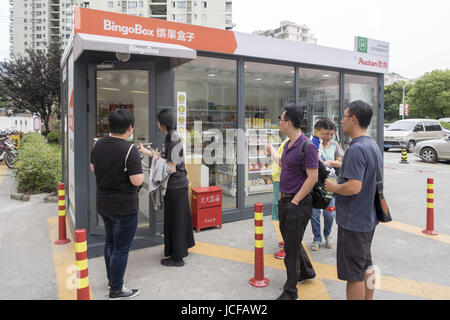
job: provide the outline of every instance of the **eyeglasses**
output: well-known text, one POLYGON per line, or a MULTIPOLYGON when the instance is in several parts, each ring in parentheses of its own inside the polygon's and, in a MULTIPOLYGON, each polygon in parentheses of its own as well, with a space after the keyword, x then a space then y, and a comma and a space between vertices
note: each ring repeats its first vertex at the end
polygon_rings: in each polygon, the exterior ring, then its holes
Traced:
POLYGON ((354 115, 343 115, 341 118, 341 120, 344 120, 345 117, 351 117, 354 115))
POLYGON ((278 119, 280 121, 288 121, 290 120, 285 120, 281 119, 281 116, 279 116, 278 119))

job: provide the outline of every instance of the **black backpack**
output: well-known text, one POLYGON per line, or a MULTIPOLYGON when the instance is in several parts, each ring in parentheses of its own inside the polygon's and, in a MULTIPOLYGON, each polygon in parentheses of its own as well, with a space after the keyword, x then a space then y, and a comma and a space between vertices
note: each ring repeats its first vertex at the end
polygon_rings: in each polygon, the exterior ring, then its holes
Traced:
MULTIPOLYGON (((324 189, 324 184, 327 177, 328 177, 328 173, 326 169, 324 164, 319 160, 318 176, 318 180, 310 193, 311 193, 313 200, 313 209, 326 209, 329 205, 332 199, 326 197, 326 192, 324 189)), ((301 152, 302 166, 306 172, 305 163, 305 149, 308 144, 313 143, 309 140, 306 140, 303 144, 301 148, 301 152)))

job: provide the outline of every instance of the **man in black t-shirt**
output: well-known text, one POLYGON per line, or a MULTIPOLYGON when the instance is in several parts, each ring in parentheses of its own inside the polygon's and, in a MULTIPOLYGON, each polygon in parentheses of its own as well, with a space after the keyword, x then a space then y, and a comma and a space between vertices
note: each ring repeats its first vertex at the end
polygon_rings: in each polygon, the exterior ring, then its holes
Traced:
POLYGON ((136 289, 128 289, 123 286, 123 279, 127 265, 128 255, 137 227, 139 206, 138 194, 139 188, 144 182, 144 177, 139 153, 136 147, 126 140, 133 134, 134 120, 132 113, 124 109, 119 109, 109 114, 110 134, 96 142, 91 153, 91 171, 95 173, 97 186, 96 197, 97 210, 104 222, 105 231, 106 235, 104 253, 106 268, 110 288, 109 299, 116 299, 132 298, 141 292, 136 289))

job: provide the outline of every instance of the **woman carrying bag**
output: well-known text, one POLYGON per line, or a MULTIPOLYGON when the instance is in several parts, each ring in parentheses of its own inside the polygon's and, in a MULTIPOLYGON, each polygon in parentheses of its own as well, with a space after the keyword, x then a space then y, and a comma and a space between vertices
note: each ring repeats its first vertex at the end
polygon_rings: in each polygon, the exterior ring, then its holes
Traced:
MULTIPOLYGON (((188 249, 195 245, 191 215, 188 197, 188 187, 189 183, 185 167, 183 146, 181 141, 175 130, 176 128, 174 114, 168 109, 163 109, 157 116, 158 127, 166 136, 160 156, 167 161, 172 170, 167 185, 167 189, 164 198, 164 253, 167 258, 161 260, 162 266, 174 266, 179 267, 184 266, 183 258, 188 255, 188 249)), ((138 151, 151 157, 159 156, 159 152, 145 149, 140 143, 138 151)))

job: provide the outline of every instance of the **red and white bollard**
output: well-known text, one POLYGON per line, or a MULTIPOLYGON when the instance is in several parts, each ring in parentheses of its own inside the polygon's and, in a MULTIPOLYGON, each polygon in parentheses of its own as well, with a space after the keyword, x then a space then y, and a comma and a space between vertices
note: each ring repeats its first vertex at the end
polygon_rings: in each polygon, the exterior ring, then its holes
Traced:
POLYGON ((59 233, 58 238, 59 239, 54 242, 56 245, 61 245, 69 243, 71 240, 66 238, 66 215, 65 194, 65 187, 64 183, 59 183, 58 186, 58 205, 59 227, 59 233))
POLYGON ((255 259, 254 263, 255 271, 255 276, 249 280, 250 284, 255 287, 265 287, 269 285, 270 281, 266 278, 264 278, 264 260, 263 237, 263 205, 260 203, 255 203, 255 259))
POLYGON ((427 178, 427 216, 426 229, 422 231, 424 233, 428 235, 438 235, 438 233, 434 231, 434 182, 433 178, 427 178))
POLYGON ((77 272, 76 271, 77 279, 77 300, 90 300, 90 293, 88 273, 88 261, 87 252, 86 229, 76 229, 75 232, 75 253, 77 272))

